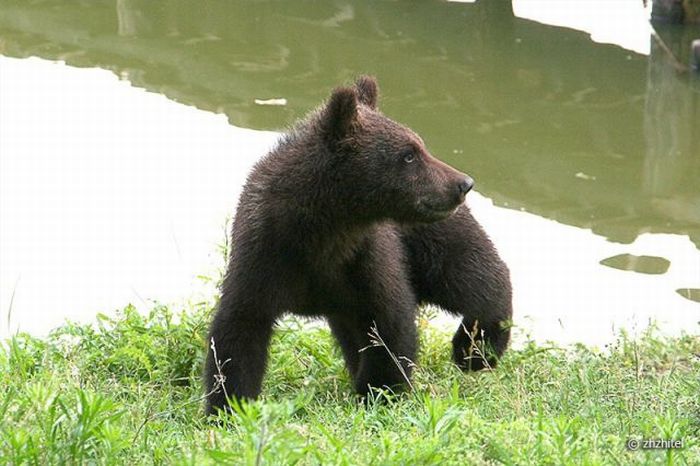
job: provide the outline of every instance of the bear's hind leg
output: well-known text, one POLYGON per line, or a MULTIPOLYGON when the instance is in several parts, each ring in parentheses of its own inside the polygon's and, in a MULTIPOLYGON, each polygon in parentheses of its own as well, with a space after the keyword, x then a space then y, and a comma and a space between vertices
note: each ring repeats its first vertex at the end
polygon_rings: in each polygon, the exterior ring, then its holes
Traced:
POLYGON ((267 361, 268 348, 275 320, 252 314, 242 315, 221 307, 214 319, 207 343, 209 348, 205 368, 205 385, 207 392, 206 414, 212 414, 218 409, 228 409, 228 400, 254 399, 259 395, 267 361))

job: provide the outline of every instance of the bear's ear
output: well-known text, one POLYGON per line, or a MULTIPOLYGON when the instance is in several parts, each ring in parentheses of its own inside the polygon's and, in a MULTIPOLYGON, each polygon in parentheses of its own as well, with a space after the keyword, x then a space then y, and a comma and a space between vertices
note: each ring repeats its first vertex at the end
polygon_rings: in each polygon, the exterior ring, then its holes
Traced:
POLYGON ((355 84, 358 94, 359 101, 369 107, 376 110, 379 91, 377 82, 375 78, 371 76, 360 76, 357 80, 355 84))
POLYGON ((342 87, 334 90, 326 106, 324 118, 324 129, 327 138, 331 141, 336 141, 346 137, 352 128, 357 116, 357 91, 352 88, 342 87))

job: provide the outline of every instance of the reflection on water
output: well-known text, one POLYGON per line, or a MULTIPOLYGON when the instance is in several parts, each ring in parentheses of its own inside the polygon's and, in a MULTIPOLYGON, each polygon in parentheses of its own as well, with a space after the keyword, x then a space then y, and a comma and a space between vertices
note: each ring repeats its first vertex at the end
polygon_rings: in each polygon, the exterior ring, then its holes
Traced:
POLYGON ((647 256, 637 256, 629 254, 622 254, 604 259, 599 262, 603 265, 621 270, 631 271, 648 274, 664 274, 668 269, 671 263, 666 259, 661 257, 647 256))
POLYGON ((162 96, 134 88, 103 70, 81 70, 36 59, 20 60, 0 57, 0 260, 0 338, 19 328, 26 331, 44 332, 68 319, 90 320, 98 312, 110 312, 129 303, 146 309, 153 300, 168 303, 215 296, 213 285, 194 278, 197 274, 215 276, 223 260, 216 246, 225 239, 224 222, 233 212, 238 193, 251 166, 277 139, 276 133, 240 129, 229 125, 224 117, 175 103, 162 96))
MULTIPOLYGON (((211 299, 215 294, 212 283, 202 283, 195 275, 216 275, 224 260, 214 247, 224 239, 224 219, 234 211, 235 201, 249 168, 277 138, 277 134, 230 127, 222 116, 196 110, 121 82, 102 69, 82 70, 37 59, 20 60, 0 56, 0 259, 0 337, 18 328, 43 333, 66 318, 84 320, 131 303, 145 310, 150 300, 181 303, 183 299, 211 299)), ((583 229, 569 226, 528 213, 498 207, 477 192, 471 192, 467 203, 492 237, 512 272, 516 328, 515 345, 528 336, 538 341, 581 342, 601 346, 612 341, 621 328, 642 330, 649 321, 657 321, 661 330, 668 333, 697 332, 699 315, 695 288, 700 272, 697 250, 684 235, 643 234, 631 245, 614 244, 583 229), (650 255, 666 258, 672 265, 662 276, 633 273, 600 266, 599 261, 623 251, 631 257, 650 255)), ((435 323, 453 330, 458 323, 444 318, 435 323)))
POLYGON ((83 3, 57 0, 0 0, 0 55, 60 59, 73 66, 107 69, 131 84, 205 110, 225 114, 229 121, 127 86, 100 70, 78 70, 35 60, 0 59, 0 230, 0 316, 12 300, 12 328, 45 329, 67 317, 80 317, 153 297, 166 302, 192 294, 192 276, 211 266, 213 245, 224 237, 221 228, 247 170, 277 135, 240 129, 281 129, 315 106, 333 86, 362 72, 377 75, 384 90, 383 111, 419 131, 435 154, 475 176, 479 193, 470 194, 470 203, 513 271, 517 325, 536 340, 609 342, 615 330, 656 319, 670 332, 697 331, 700 227, 700 81, 682 73, 652 41, 648 58, 617 46, 593 43, 587 34, 516 17, 508 1, 477 1, 472 3, 340 1, 310 5, 293 2, 98 0, 83 3), (621 260, 640 273, 606 267, 621 260), (256 105, 275 98, 286 105, 256 105))
MULTIPOLYGON (((64 60, 71 65, 108 68, 132 83, 204 109, 225 113, 234 125, 260 129, 280 129, 325 98, 327 89, 364 71, 376 74, 387 91, 383 104, 385 112, 417 129, 438 155, 474 175, 481 191, 500 205, 524 210, 571 225, 582 227, 617 242, 630 243, 646 231, 684 234, 700 246, 700 143, 695 128, 700 127, 700 85, 666 65, 664 55, 652 45, 649 59, 614 45, 594 44, 586 33, 517 18, 508 1, 478 1, 474 3, 343 1, 310 5, 293 2, 214 1, 210 2, 126 0, 89 2, 4 0, 0 13, 0 52, 13 57, 36 56, 64 60), (287 98, 287 106, 255 106, 254 99, 287 98)), ((532 17, 534 11, 546 12, 533 1, 516 2, 516 11, 532 17)))

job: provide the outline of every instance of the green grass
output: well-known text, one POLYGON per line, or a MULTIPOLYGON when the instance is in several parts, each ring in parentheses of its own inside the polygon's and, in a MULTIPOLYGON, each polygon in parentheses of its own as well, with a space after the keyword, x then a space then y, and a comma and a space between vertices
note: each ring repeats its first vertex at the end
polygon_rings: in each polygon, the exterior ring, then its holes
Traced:
POLYGON ((127 307, 113 319, 102 316, 96 326, 66 324, 42 340, 21 333, 5 343, 0 358, 0 464, 135 464, 139 463, 324 464, 506 464, 520 465, 573 464, 700 464, 700 336, 661 340, 650 333, 636 342, 623 338, 609 352, 596 352, 583 347, 565 349, 532 345, 508 353, 497 370, 478 374, 463 374, 450 363, 450 336, 421 323, 422 351, 414 379, 415 391, 390 402, 363 405, 355 399, 339 353, 326 328, 305 328, 294 321, 287 322, 276 332, 262 399, 214 424, 202 416, 200 371, 205 347, 205 332, 212 306, 201 303, 176 316, 166 307, 157 307, 146 317, 127 307), (685 446, 679 450, 630 451, 624 446, 629 438, 681 439, 685 446))

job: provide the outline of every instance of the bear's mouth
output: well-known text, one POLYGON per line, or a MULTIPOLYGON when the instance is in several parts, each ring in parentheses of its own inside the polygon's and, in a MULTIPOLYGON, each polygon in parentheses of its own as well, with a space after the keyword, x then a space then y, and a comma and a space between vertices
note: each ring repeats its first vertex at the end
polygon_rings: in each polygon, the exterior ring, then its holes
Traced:
POLYGON ((461 203, 455 205, 455 204, 444 205, 431 203, 427 201, 422 201, 418 203, 418 209, 422 216, 427 217, 428 220, 439 220, 447 218, 456 212, 461 205, 461 203))

